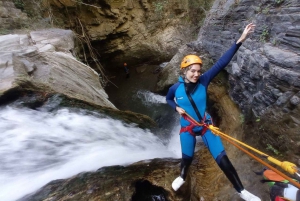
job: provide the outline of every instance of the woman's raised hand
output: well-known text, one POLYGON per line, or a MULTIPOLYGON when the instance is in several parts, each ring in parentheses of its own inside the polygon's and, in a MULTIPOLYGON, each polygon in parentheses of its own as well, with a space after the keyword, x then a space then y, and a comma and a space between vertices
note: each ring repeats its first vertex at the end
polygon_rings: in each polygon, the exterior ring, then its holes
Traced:
POLYGON ((247 25, 244 30, 241 36, 237 41, 236 44, 241 43, 239 42, 244 42, 249 34, 254 32, 255 28, 256 24, 255 26, 253 23, 251 23, 247 25))

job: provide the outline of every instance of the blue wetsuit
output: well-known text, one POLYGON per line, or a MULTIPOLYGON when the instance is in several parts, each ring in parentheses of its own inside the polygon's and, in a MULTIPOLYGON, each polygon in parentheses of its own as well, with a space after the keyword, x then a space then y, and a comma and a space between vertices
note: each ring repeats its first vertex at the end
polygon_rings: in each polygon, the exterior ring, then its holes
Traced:
MULTIPOLYGON (((235 44, 217 61, 215 65, 206 72, 200 76, 196 86, 192 92, 191 95, 202 117, 203 117, 206 110, 207 90, 208 86, 211 81, 220 71, 226 67, 242 43, 238 44, 235 44)), ((201 121, 198 117, 193 107, 190 102, 185 90, 184 81, 182 77, 179 77, 179 81, 175 84, 171 86, 166 97, 167 102, 174 110, 178 106, 182 108, 192 117, 199 122, 201 121)), ((208 129, 202 137, 205 144, 208 148, 215 160, 224 150, 220 137, 213 134, 208 129)), ((190 135, 188 131, 180 134, 182 153, 187 156, 193 157, 194 153, 195 145, 196 141, 194 136, 190 135)), ((187 127, 190 123, 181 116, 180 123, 182 127, 187 127)))
MULTIPOLYGON (((220 71, 226 67, 242 43, 236 44, 235 42, 231 47, 208 71, 201 75, 194 88, 190 93, 201 116, 203 118, 206 110, 207 90, 208 86, 211 81, 220 71)), ((237 191, 241 192, 244 188, 237 174, 235 169, 232 165, 226 154, 222 143, 220 137, 213 134, 210 130, 206 130, 206 131, 202 137, 203 141, 218 164, 219 166, 234 186, 237 191)), ((199 119, 189 99, 185 89, 184 79, 181 77, 179 77, 179 81, 169 88, 166 98, 168 104, 176 111, 176 106, 183 108, 191 117, 199 122, 203 119, 199 119)), ((187 131, 180 133, 180 139, 182 152, 181 171, 181 177, 185 180, 187 173, 187 171, 192 161, 194 154, 195 147, 196 141, 195 136, 191 134, 187 131)), ((181 117, 180 122, 182 128, 189 126, 190 122, 181 117)), ((204 128, 197 126, 199 131, 204 128)), ((208 119, 211 117, 207 114, 206 119, 208 119)))

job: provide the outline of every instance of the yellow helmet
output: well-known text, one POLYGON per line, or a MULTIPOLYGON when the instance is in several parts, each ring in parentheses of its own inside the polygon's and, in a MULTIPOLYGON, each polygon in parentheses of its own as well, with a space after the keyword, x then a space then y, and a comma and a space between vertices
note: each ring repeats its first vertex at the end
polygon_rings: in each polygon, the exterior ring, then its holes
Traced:
POLYGON ((202 65, 202 60, 196 55, 188 55, 184 57, 181 63, 180 68, 180 69, 188 67, 190 65, 194 64, 198 64, 202 65))

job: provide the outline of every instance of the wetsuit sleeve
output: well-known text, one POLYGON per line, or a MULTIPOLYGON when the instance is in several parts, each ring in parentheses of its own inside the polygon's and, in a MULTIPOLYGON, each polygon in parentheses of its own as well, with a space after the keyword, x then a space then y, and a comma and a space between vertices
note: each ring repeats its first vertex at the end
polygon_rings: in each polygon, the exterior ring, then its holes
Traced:
POLYGON ((234 43, 229 50, 227 50, 217 62, 207 71, 201 76, 201 83, 206 86, 210 83, 210 82, 220 71, 226 67, 231 60, 235 54, 237 50, 238 50, 242 43, 237 44, 235 43, 234 43))
POLYGON ((175 84, 169 88, 169 90, 166 96, 166 100, 169 105, 176 111, 176 107, 177 105, 174 99, 175 98, 175 94, 177 87, 178 89, 179 83, 177 83, 175 84))

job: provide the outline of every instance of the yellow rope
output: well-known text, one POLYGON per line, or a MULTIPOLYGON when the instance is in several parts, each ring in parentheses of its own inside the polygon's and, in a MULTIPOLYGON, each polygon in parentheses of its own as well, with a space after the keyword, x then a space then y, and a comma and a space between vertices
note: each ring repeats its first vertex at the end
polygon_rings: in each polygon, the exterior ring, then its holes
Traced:
POLYGON ((209 127, 208 127, 213 133, 217 135, 221 135, 230 139, 236 142, 237 142, 245 147, 252 150, 265 157, 271 162, 279 166, 283 169, 291 174, 295 174, 297 171, 297 166, 294 164, 287 161, 282 162, 260 151, 246 144, 219 131, 219 128, 212 126, 214 125, 209 125, 209 127))
MULTIPOLYGON (((189 114, 185 113, 191 120, 199 126, 204 126, 211 130, 214 134, 218 135, 224 138, 226 138, 238 143, 251 150, 256 152, 265 157, 271 162, 279 166, 283 169, 291 174, 293 174, 297 173, 297 169, 298 169, 296 165, 287 161, 282 162, 260 151, 238 140, 220 131, 219 128, 215 127, 212 125, 201 124, 191 117, 189 114)), ((297 187, 299 188, 300 186, 298 185, 297 187)), ((232 143, 231 141, 230 143, 232 143)))
POLYGON ((272 170, 276 173, 281 176, 287 180, 292 184, 298 188, 300 189, 300 184, 298 183, 294 180, 288 176, 281 172, 264 161, 254 155, 243 148, 239 146, 239 145, 232 141, 228 138, 224 136, 219 136, 223 139, 227 141, 242 151, 247 154, 251 157, 265 166, 272 170))

